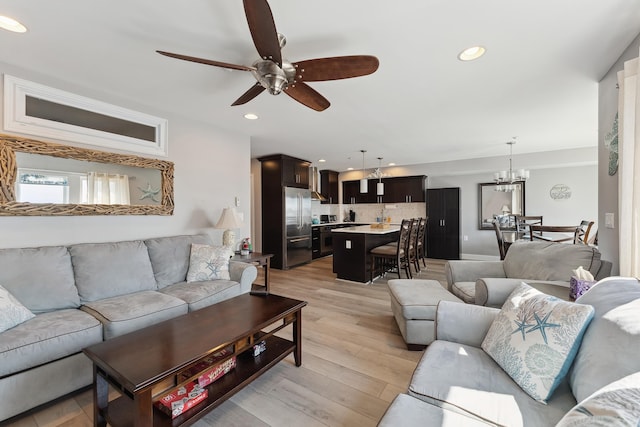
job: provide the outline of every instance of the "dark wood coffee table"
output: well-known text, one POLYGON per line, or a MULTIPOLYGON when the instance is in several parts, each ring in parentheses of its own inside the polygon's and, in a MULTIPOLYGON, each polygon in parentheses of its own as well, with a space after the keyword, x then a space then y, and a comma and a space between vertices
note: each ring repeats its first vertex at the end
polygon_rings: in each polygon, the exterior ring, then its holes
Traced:
POLYGON ((301 311, 306 302, 274 295, 258 296, 246 294, 222 302, 86 348, 83 352, 93 361, 94 371, 93 395, 94 399, 94 426, 105 426, 107 422, 114 427, 127 426, 172 426, 192 424, 209 411, 219 405, 288 355, 293 352, 296 366, 301 366, 301 311), (180 373, 196 364, 205 357, 231 345, 238 364, 233 370, 209 386, 207 399, 174 419, 154 408, 153 402, 182 384, 180 373), (293 328, 293 340, 282 339, 273 334, 291 324, 293 328), (266 340, 266 351, 255 357, 249 350, 253 344, 262 340, 266 340), (108 396, 109 383, 122 395, 109 403, 108 396))

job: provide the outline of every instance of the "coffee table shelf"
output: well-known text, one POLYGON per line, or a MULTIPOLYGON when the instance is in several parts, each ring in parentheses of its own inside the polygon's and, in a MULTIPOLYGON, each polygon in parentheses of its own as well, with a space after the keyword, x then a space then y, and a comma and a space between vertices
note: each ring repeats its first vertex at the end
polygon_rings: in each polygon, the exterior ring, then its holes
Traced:
POLYGON ((83 351, 94 363, 94 425, 102 427, 108 423, 114 427, 187 426, 194 423, 290 354, 294 355, 296 366, 301 366, 301 309, 308 303, 275 295, 255 296, 245 294, 217 304, 90 347, 83 351), (236 367, 207 387, 208 395, 205 400, 174 419, 154 407, 153 402, 160 394, 184 384, 175 380, 183 370, 217 350, 233 345, 233 353, 236 357, 236 367), (292 341, 273 335, 289 325, 293 327, 292 341), (264 340, 267 348, 256 357, 251 351, 252 345, 264 340), (122 395, 108 402, 108 384, 114 386, 122 395))
MULTIPOLYGON (((238 356, 236 367, 215 382, 206 387, 209 392, 207 399, 174 419, 155 408, 153 412, 153 425, 160 427, 174 427, 179 425, 186 426, 195 422, 219 405, 294 351, 295 347, 292 342, 278 337, 273 336, 266 339, 266 351, 255 357, 247 352, 238 356)), ((110 402, 105 415, 109 424, 120 427, 134 427, 133 416, 135 409, 133 400, 125 396, 121 396, 110 402)))

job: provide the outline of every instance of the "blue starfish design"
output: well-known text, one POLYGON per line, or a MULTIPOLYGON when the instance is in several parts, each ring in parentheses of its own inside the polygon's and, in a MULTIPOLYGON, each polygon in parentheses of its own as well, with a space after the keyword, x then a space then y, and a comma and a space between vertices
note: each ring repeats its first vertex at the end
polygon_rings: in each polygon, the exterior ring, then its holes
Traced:
POLYGON ((531 327, 527 332, 528 333, 538 330, 540 331, 545 343, 548 344, 547 339, 546 332, 545 328, 560 327, 560 324, 547 323, 548 319, 552 312, 548 312, 543 319, 540 319, 537 313, 534 313, 534 317, 537 323, 537 325, 531 327))
POLYGON ((517 320, 514 320, 514 321, 518 327, 515 331, 511 333, 514 334, 518 332, 521 332, 523 341, 525 340, 525 330, 528 326, 529 327, 534 325, 526 323, 526 319, 521 322, 517 320))
POLYGON ((140 198, 139 200, 143 200, 147 198, 150 199, 155 202, 159 202, 160 201, 157 197, 160 192, 160 189, 154 190, 149 182, 146 189, 139 187, 138 188, 143 194, 140 198))

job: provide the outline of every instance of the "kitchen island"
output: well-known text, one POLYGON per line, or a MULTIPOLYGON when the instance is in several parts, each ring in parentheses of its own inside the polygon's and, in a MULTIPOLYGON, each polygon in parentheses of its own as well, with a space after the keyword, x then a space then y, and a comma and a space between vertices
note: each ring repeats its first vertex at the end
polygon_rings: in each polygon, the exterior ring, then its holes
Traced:
POLYGON ((332 230, 333 250, 333 272, 337 274, 337 278, 340 279, 364 283, 369 282, 370 276, 371 261, 370 250, 378 246, 393 242, 397 242, 399 236, 400 226, 395 224, 391 224, 386 228, 375 228, 370 225, 365 225, 341 228, 332 230))

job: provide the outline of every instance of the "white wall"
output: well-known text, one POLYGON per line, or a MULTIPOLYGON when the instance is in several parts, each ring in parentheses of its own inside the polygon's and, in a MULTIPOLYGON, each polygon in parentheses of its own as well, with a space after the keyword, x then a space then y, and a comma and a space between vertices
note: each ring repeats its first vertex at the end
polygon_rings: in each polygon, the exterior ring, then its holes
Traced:
POLYGON ((612 275, 619 274, 619 264, 618 197, 618 174, 610 176, 608 172, 609 151, 605 145, 605 136, 611 129, 618 107, 617 72, 624 68, 624 62, 630 59, 638 57, 640 45, 640 34, 629 46, 599 83, 599 130, 598 134, 599 148, 598 154, 599 160, 599 190, 598 194, 599 204, 599 222, 604 223, 605 213, 614 213, 615 229, 601 227, 599 235, 599 249, 609 254, 609 260, 613 261, 612 275))
MULTIPOLYGON (((249 236, 251 217, 250 141, 247 137, 225 133, 216 128, 214 124, 191 121, 187 118, 169 114, 160 107, 144 106, 144 100, 134 101, 116 97, 112 94, 101 93, 99 88, 83 88, 68 82, 50 79, 45 75, 0 63, 0 72, 5 73, 87 97, 169 119, 169 160, 175 164, 174 183, 175 210, 173 216, 109 216, 55 217, 0 217, 0 247, 25 247, 90 242, 113 241, 204 232, 211 234, 215 242, 220 242, 223 230, 213 229, 224 207, 232 206, 236 197, 245 202, 238 209, 244 216, 244 225, 237 233, 237 238, 249 236)), ((45 140, 29 135, 22 136, 45 140)))

